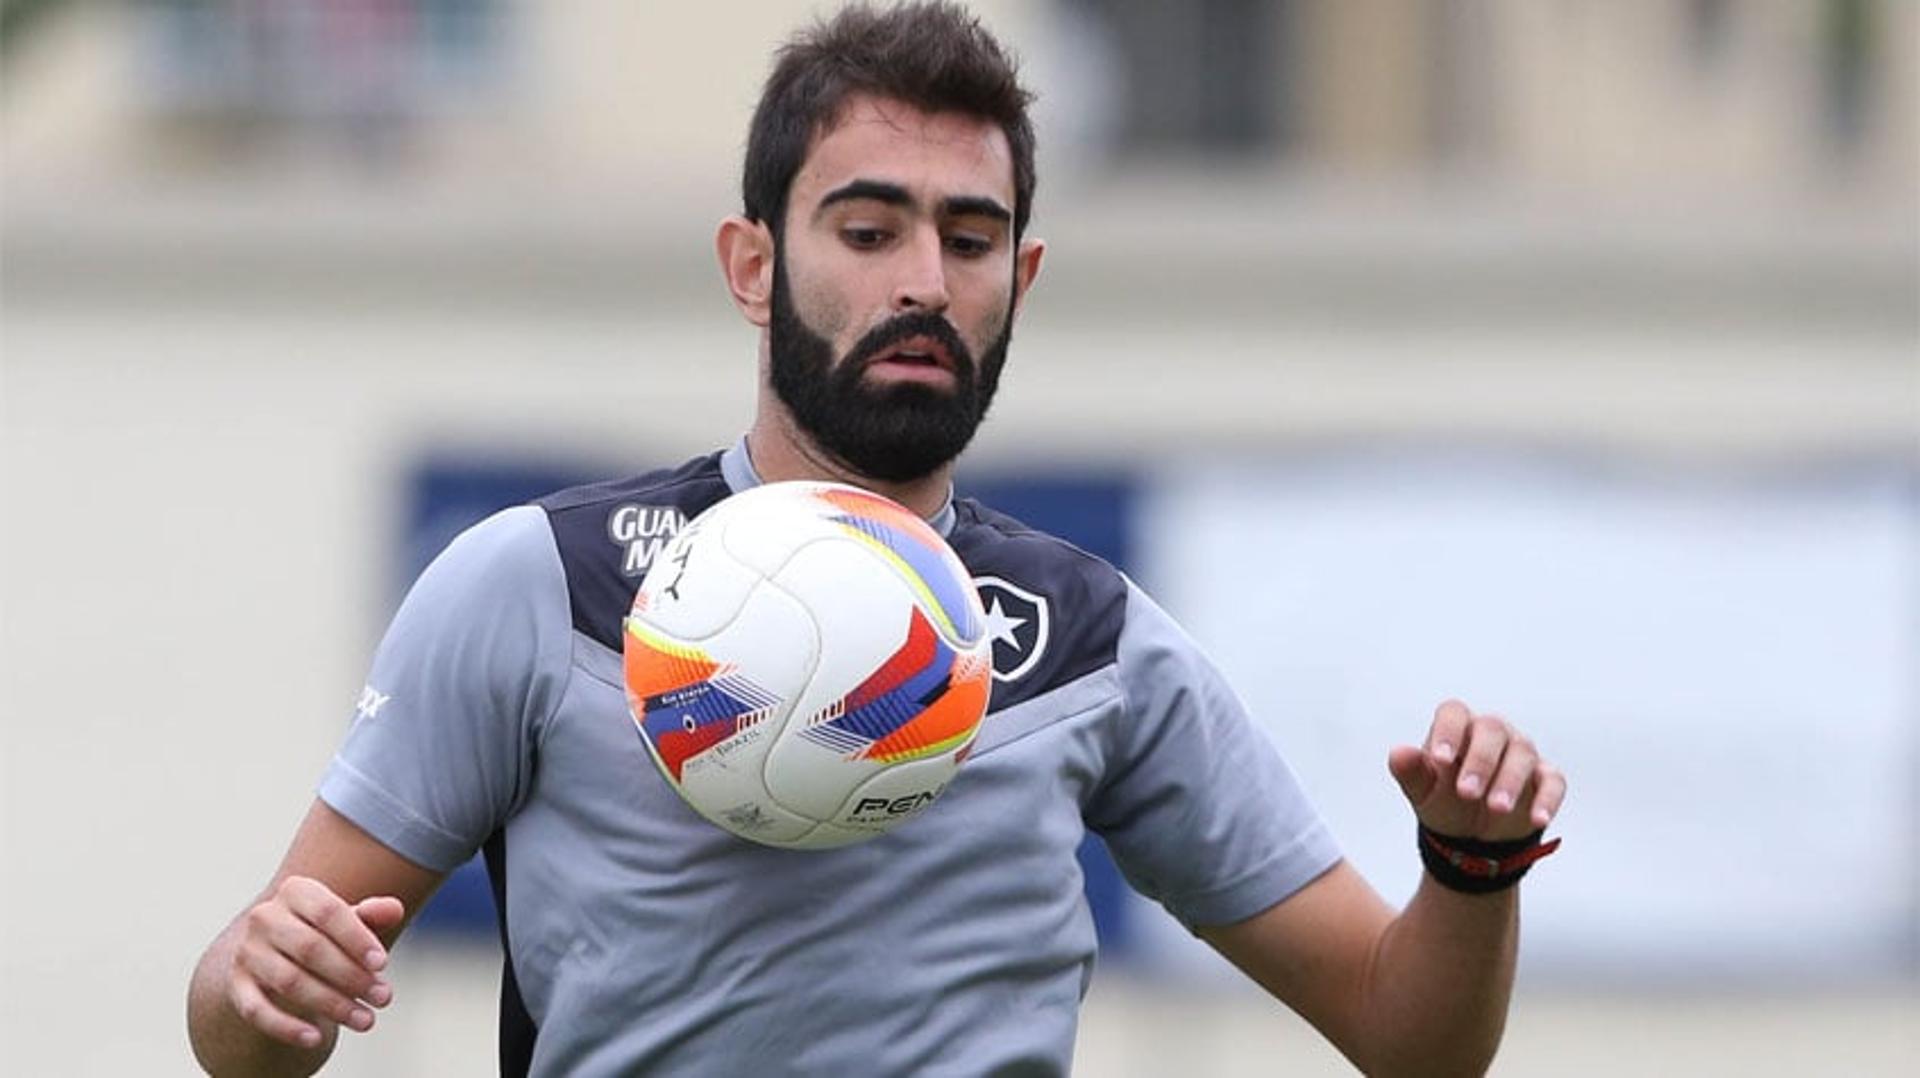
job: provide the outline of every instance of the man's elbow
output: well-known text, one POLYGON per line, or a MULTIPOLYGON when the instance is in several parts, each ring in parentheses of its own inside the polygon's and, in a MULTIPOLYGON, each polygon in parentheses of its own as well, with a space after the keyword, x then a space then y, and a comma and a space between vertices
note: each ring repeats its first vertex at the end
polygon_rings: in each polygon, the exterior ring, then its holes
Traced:
POLYGON ((1467 1030, 1426 1036, 1385 1046, 1374 1059, 1362 1064, 1360 1069, 1373 1078, 1478 1078, 1488 1072, 1500 1046, 1504 1025, 1504 1019, 1483 1030, 1467 1030))

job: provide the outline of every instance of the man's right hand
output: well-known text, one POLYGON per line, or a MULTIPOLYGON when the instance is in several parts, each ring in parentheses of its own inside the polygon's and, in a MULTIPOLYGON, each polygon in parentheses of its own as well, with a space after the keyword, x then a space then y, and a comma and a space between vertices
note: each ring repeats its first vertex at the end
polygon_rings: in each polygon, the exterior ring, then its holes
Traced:
POLYGON ((316 797, 266 890, 213 940, 195 968, 188 990, 188 1036, 196 1059, 212 1075, 310 1075, 325 1064, 336 1042, 339 1027, 362 1030, 372 1027, 374 1011, 391 1003, 392 989, 381 973, 410 913, 425 904, 444 875, 404 859, 316 797))
POLYGON ((301 1048, 318 1048, 325 1037, 319 1023, 334 1023, 363 1033, 374 1026, 374 1010, 391 1003, 393 989, 382 974, 389 957, 380 935, 397 929, 405 919, 405 907, 398 897, 376 896, 351 904, 316 879, 288 875, 236 922, 230 972, 226 980, 226 1002, 247 1024, 275 1040, 301 1048))

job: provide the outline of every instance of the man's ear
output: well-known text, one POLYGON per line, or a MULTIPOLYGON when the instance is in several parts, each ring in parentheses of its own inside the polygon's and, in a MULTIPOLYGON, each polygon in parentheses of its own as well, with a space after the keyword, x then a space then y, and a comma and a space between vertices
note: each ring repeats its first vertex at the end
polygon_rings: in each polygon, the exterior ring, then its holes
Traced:
POLYGON ((772 234, 767 225, 739 216, 729 216, 720 224, 716 237, 716 253, 732 299, 745 318, 754 325, 764 328, 770 323, 775 252, 772 234))
POLYGON ((1014 309, 1017 314, 1029 289, 1038 277, 1046 249, 1045 241, 1037 238, 1028 238, 1021 241, 1016 256, 1014 288, 1014 309))

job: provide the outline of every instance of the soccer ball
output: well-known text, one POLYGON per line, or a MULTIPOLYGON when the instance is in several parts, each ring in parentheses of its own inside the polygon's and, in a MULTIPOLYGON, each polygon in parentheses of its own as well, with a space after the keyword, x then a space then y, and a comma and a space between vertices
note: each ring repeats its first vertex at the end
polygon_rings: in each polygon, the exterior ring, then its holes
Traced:
POLYGON ((637 592, 624 627, 624 671, 629 705, 642 739, 666 779, 700 816, 741 837, 772 846, 820 850, 877 837, 922 812, 937 799, 970 748, 989 699, 992 644, 976 590, 958 557, 926 522, 890 499, 850 486, 817 481, 765 484, 725 499, 690 522, 658 556, 637 592))

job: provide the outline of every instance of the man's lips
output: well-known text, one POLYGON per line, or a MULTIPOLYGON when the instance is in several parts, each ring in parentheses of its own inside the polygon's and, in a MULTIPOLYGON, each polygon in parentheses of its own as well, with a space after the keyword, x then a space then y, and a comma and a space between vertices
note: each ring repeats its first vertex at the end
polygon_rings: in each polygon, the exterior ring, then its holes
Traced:
POLYGON ((890 345, 875 355, 869 362, 869 367, 885 365, 934 369, 950 373, 954 370, 954 363, 945 345, 935 338, 927 335, 916 335, 890 345))

